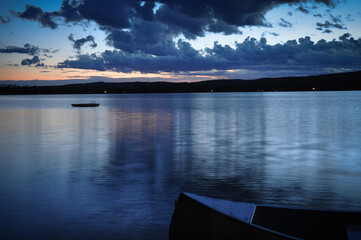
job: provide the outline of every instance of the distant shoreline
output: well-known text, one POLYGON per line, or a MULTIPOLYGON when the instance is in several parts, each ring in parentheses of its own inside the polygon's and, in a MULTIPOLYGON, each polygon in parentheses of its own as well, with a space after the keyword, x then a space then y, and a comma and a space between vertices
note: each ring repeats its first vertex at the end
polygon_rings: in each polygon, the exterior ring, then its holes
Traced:
POLYGON ((99 82, 76 84, 72 84, 53 86, 27 86, 5 85, 0 86, 0 95, 19 95, 42 94, 94 94, 145 93, 177 93, 200 92, 264 92, 287 91, 334 91, 357 90, 361 90, 361 71, 354 72, 331 74, 314 76, 302 77, 263 78, 254 80, 241 80, 237 79, 231 80, 212 80, 188 83, 184 82, 179 83, 167 82, 127 82, 121 83, 99 82))

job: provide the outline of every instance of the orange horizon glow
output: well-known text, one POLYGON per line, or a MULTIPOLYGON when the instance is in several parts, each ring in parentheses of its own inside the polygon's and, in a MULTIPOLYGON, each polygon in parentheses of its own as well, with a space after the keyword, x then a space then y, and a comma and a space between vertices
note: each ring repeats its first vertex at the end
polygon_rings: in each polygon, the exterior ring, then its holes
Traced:
POLYGON ((79 69, 68 69, 46 68, 27 67, 21 66, 13 66, 9 67, 0 67, 0 81, 4 81, 8 80, 15 81, 23 81, 42 80, 46 81, 65 80, 72 80, 87 79, 91 80, 92 77, 102 77, 110 79, 123 79, 131 81, 134 79, 144 79, 144 81, 155 79, 165 81, 171 81, 188 82, 226 78, 223 76, 199 75, 195 72, 194 75, 184 76, 180 74, 162 73, 142 73, 138 72, 126 73, 106 71, 89 70, 79 69))

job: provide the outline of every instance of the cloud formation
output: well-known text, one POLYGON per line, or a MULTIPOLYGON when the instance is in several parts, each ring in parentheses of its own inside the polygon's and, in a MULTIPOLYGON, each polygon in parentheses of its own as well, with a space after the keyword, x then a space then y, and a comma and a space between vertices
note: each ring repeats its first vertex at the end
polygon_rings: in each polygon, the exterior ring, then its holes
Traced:
POLYGON ((215 42, 213 48, 207 48, 203 54, 191 47, 189 43, 182 41, 178 42, 175 52, 171 55, 155 56, 151 54, 139 53, 129 53, 117 50, 110 51, 106 51, 100 54, 89 54, 78 55, 76 60, 66 60, 58 64, 58 68, 69 68, 92 69, 103 71, 107 71, 128 72, 137 71, 145 73, 156 73, 160 72, 177 73, 196 71, 247 69, 261 71, 265 71, 271 69, 275 71, 288 69, 290 71, 302 70, 317 71, 328 68, 352 68, 359 69, 361 60, 361 52, 354 49, 361 49, 361 39, 355 40, 349 33, 339 37, 339 41, 329 41, 321 40, 315 43, 308 37, 288 41, 284 44, 268 45, 265 37, 258 40, 251 38, 247 38, 243 43, 236 43, 235 49, 227 45, 223 46, 215 42))
POLYGON ((280 18, 281 22, 280 21, 279 26, 286 28, 291 28, 293 26, 292 23, 291 23, 287 21, 282 18, 280 18))
MULTIPOLYGON (((338 0, 285 0, 281 1, 267 0, 226 0, 222 1, 206 0, 149 0, 145 1, 123 0, 108 0, 104 1, 94 0, 63 0, 61 7, 58 11, 47 12, 36 6, 26 5, 25 11, 14 13, 18 18, 37 21, 44 27, 54 29, 58 27, 58 22, 62 20, 67 23, 77 23, 83 21, 94 21, 106 32, 108 45, 124 52, 152 54, 158 56, 173 55, 177 54, 177 43, 173 40, 181 35, 188 39, 194 39, 205 36, 206 32, 219 33, 226 35, 242 33, 239 28, 245 26, 271 26, 265 20, 265 14, 274 7, 283 4, 296 5, 302 3, 312 2, 321 3, 332 8, 338 0)), ((92 42, 94 47, 95 42, 89 38, 76 40, 69 36, 77 52, 85 42, 92 42)), ((284 27, 292 27, 291 23, 282 19, 280 25, 284 27)), ((306 11, 303 7, 300 5, 299 10, 306 11)))
MULTIPOLYGON (((78 22, 84 20, 89 20, 94 21, 104 28, 108 29, 133 29, 133 20, 150 22, 157 21, 169 27, 177 28, 178 34, 183 34, 190 38, 197 36, 203 36, 205 31, 228 34, 239 32, 238 27, 243 26, 263 26, 267 25, 264 18, 265 14, 270 10, 275 7, 282 4, 298 4, 308 2, 321 3, 333 8, 337 0, 285 0, 281 1, 265 0, 242 0, 244 1, 232 0, 217 1, 209 0, 155 0, 141 1, 125 0, 121 1, 115 0, 100 1, 96 0, 63 0, 61 7, 58 11, 48 12, 44 12, 41 8, 31 5, 26 5, 26 11, 15 13, 15 15, 23 19, 34 20, 39 22, 45 27, 55 28, 58 26, 54 19, 61 18, 66 22, 78 22)), ((298 9, 303 12, 307 11, 301 4, 298 9)))
POLYGON ((0 17, 0 21, 2 24, 6 24, 6 23, 10 22, 11 18, 10 20, 10 17, 5 18, 1 16, 0 17))
POLYGON ((347 29, 344 25, 340 17, 336 17, 331 14, 330 15, 330 16, 332 23, 329 21, 325 21, 324 23, 320 22, 316 23, 317 27, 316 30, 323 31, 323 33, 332 33, 332 29, 331 31, 330 28, 343 29, 347 29))
POLYGON ((345 27, 338 23, 332 23, 328 21, 323 22, 325 23, 318 22, 316 25, 320 28, 317 28, 317 30, 323 30, 323 28, 327 28, 326 29, 330 28, 345 29, 346 29, 345 27))
POLYGON ((40 64, 40 60, 38 56, 34 56, 34 57, 30 59, 30 58, 23 59, 21 63, 21 65, 29 65, 40 64))
POLYGON ((309 14, 310 12, 301 5, 296 9, 298 10, 302 12, 302 13, 309 14))
POLYGON ((39 53, 40 49, 39 47, 32 45, 28 43, 27 43, 23 46, 25 47, 9 46, 5 46, 7 47, 0 48, 0 53, 16 53, 23 54, 34 55, 38 53, 39 53))
POLYGON ((72 33, 68 37, 68 38, 73 44, 73 48, 78 52, 80 52, 81 48, 84 44, 88 42, 90 43, 90 47, 93 48, 97 47, 97 45, 95 41, 93 36, 89 35, 87 37, 78 39, 75 40, 72 33))
MULTIPOLYGON (((188 41, 202 37, 209 33, 218 33, 226 35, 235 34, 242 34, 240 29, 245 26, 270 26, 265 19, 265 14, 270 10, 282 4, 288 4, 295 7, 300 11, 306 14, 311 13, 300 4, 315 3, 323 4, 329 7, 334 7, 338 0, 285 0, 281 1, 267 0, 225 0, 221 1, 207 0, 148 0, 144 1, 124 0, 108 0, 104 1, 94 0, 63 0, 61 7, 58 11, 46 12, 37 6, 27 5, 24 12, 17 12, 15 16, 29 20, 37 21, 44 27, 55 29, 61 22, 74 23, 93 21, 105 32, 107 45, 115 49, 96 54, 80 54, 81 49, 87 42, 92 47, 96 47, 94 37, 90 35, 84 38, 75 39, 71 33, 68 37, 77 53, 76 58, 63 61, 58 64, 59 68, 93 69, 103 71, 156 73, 160 72, 175 73, 181 73, 195 71, 226 71, 236 69, 251 69, 259 71, 265 71, 271 69, 282 71, 288 69, 296 71, 302 68, 309 69, 337 67, 356 67, 356 63, 361 61, 360 53, 353 50, 360 48, 360 40, 355 40, 349 36, 335 41, 328 42, 324 40, 314 43, 307 37, 272 46, 268 44, 266 38, 257 39, 247 38, 243 43, 236 43, 234 48, 227 45, 221 45, 216 42, 213 47, 199 51, 193 48, 188 41), (186 40, 175 40, 181 38, 186 40)), ((345 29, 342 23, 338 17, 331 16, 331 20, 317 23, 317 29, 330 33, 332 28, 345 29)), ((282 18, 277 25, 287 28, 294 27, 291 23, 282 18)), ((277 33, 268 32, 276 37, 277 33)), ((287 14, 292 17, 292 12, 287 14)))
POLYGON ((26 10, 23 12, 13 12, 13 16, 14 15, 22 19, 29 20, 37 21, 44 27, 48 27, 52 29, 56 29, 59 25, 55 22, 54 18, 60 16, 59 12, 56 11, 52 12, 45 12, 40 8, 39 7, 27 4, 26 6, 26 10))

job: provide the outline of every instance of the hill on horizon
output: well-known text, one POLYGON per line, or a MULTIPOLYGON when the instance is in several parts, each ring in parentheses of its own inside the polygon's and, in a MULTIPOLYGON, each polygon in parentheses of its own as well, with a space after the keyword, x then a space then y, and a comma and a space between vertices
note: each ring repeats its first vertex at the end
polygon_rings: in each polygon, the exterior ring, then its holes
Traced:
POLYGON ((13 84, 8 84, 0 83, 0 94, 90 94, 113 93, 160 93, 193 92, 251 92, 274 91, 326 91, 349 90, 361 90, 361 71, 353 72, 327 74, 314 76, 298 77, 264 78, 252 80, 231 79, 223 80, 208 80, 196 82, 104 82, 77 83, 52 86, 17 86, 13 84))

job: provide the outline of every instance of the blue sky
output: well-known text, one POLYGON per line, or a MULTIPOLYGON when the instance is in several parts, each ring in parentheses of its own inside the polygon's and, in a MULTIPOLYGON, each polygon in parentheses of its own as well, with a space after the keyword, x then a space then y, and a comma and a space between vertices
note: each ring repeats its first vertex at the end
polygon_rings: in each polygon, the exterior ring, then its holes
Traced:
POLYGON ((316 0, 285 0, 283 4, 276 4, 270 0, 248 0, 242 1, 230 0, 216 1, 204 0, 182 1, 178 0, 142 1, 91 0, 75 1, 16 0, 0 2, 0 80, 67 80, 74 81, 78 79, 112 81, 188 81, 225 78, 235 78, 252 79, 262 77, 293 76, 308 75, 361 70, 361 27, 358 23, 361 19, 361 2, 356 0, 316 0))

